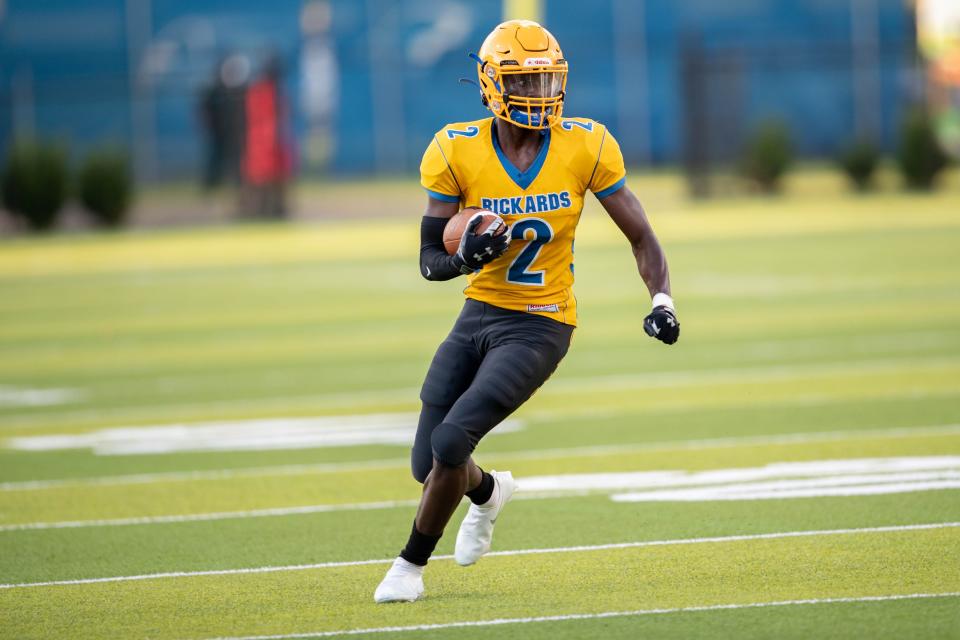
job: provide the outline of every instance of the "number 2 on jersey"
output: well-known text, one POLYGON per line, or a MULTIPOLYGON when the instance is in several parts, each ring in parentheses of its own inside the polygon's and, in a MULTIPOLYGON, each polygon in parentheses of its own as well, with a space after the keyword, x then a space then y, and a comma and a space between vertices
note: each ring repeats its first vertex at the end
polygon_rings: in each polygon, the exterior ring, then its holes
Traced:
POLYGON ((553 230, 547 222, 538 218, 530 218, 518 221, 511 227, 511 240, 529 240, 528 244, 523 248, 510 265, 507 275, 507 281, 511 283, 532 286, 544 286, 545 270, 527 271, 539 254, 543 245, 552 240, 553 236, 553 230), (532 238, 527 239, 527 234, 532 230, 532 238))

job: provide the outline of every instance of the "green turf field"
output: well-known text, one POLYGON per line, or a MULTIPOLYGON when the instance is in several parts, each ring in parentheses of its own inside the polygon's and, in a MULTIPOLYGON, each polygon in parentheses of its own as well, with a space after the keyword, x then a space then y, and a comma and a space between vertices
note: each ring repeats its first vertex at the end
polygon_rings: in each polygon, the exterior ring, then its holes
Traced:
POLYGON ((513 470, 521 489, 498 522, 494 554, 465 569, 451 561, 454 527, 426 571, 427 598, 415 604, 374 605, 371 593, 407 537, 418 492, 406 463, 420 384, 430 357, 461 306, 460 283, 426 283, 416 269, 418 214, 384 219, 9 240, 0 243, 0 638, 112 638, 319 637, 366 629, 375 638, 790 637, 960 638, 960 194, 849 196, 815 190, 786 198, 656 202, 650 214, 668 255, 683 335, 673 348, 651 341, 640 328, 649 303, 628 247, 591 197, 576 244, 580 325, 569 355, 552 380, 477 451, 483 467, 513 470))

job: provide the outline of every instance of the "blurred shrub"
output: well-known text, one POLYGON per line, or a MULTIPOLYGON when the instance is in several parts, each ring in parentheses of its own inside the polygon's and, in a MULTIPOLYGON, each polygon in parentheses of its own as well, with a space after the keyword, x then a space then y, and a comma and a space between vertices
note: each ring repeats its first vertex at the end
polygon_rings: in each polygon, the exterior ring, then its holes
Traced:
POLYGON ((937 175, 947 166, 947 158, 937 141, 932 121, 925 110, 921 108, 912 110, 906 115, 902 125, 898 157, 899 166, 908 187, 915 189, 932 189, 937 175))
POLYGON ((128 155, 120 149, 103 149, 91 153, 84 162, 78 176, 78 193, 81 205, 93 215, 100 224, 111 227, 119 226, 125 222, 132 197, 133 183, 128 155))
POLYGON ((45 230, 54 226, 59 212, 64 203, 67 193, 67 169, 65 153, 58 146, 36 142, 14 144, 9 151, 0 179, 0 194, 5 208, 24 220, 32 230, 45 230))
POLYGON ((858 140, 842 151, 839 160, 843 169, 855 187, 860 191, 864 191, 870 188, 873 176, 878 165, 880 157, 879 149, 871 142, 864 140, 858 140))
POLYGON ((744 151, 741 163, 741 171, 746 177, 755 182, 765 191, 772 192, 778 189, 781 178, 786 171, 793 157, 793 153, 788 129, 783 123, 775 121, 769 121, 760 125, 750 138, 744 151))

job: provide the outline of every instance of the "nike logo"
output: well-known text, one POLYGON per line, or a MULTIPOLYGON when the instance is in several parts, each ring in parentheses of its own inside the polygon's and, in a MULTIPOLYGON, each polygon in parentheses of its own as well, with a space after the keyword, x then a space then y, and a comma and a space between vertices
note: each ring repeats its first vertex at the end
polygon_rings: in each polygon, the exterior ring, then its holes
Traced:
POLYGON ((659 334, 660 330, 661 329, 657 326, 655 321, 651 321, 651 325, 655 333, 659 334))
POLYGON ((425 265, 425 274, 426 276, 430 276, 431 275, 431 271, 429 267, 425 265))

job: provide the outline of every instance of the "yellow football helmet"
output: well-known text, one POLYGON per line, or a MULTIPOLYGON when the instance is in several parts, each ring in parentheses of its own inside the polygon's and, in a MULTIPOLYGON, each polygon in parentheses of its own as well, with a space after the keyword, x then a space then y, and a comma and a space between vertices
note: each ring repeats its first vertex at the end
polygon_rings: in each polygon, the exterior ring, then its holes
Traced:
POLYGON ((547 129, 559 123, 562 111, 568 68, 557 40, 549 31, 537 23, 529 20, 512 20, 499 24, 485 39, 478 54, 470 54, 478 63, 478 75, 483 104, 497 117, 521 127, 532 129, 547 129))

